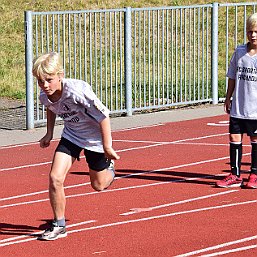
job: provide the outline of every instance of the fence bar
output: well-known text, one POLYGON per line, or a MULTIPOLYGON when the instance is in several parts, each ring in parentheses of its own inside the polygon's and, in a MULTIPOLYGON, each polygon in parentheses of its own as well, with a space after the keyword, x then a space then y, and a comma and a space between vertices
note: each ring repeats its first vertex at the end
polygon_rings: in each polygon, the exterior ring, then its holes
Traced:
POLYGON ((125 61, 125 79, 126 97, 126 104, 127 116, 132 116, 132 68, 132 55, 131 36, 131 27, 132 29, 131 22, 131 7, 127 7, 126 9, 125 16, 125 29, 124 27, 125 33, 125 57, 124 55, 125 61))
POLYGON ((33 37, 32 19, 32 15, 31 11, 25 11, 25 42, 26 42, 25 46, 25 50, 26 78, 26 129, 33 129, 34 127, 34 100, 33 81, 32 70, 33 50, 33 45, 32 41, 33 37))
POLYGON ((118 93, 118 98, 119 96, 120 100, 116 108, 123 109, 123 58, 122 53, 124 44, 123 43, 123 31, 124 33, 123 26, 124 22, 123 21, 123 12, 119 12, 119 16, 118 20, 119 24, 118 37, 118 44, 119 52, 118 57, 119 55, 118 64, 118 70, 119 74, 117 83, 121 84, 120 85, 118 93))
POLYGON ((212 103, 214 104, 218 104, 218 3, 214 3, 213 5, 212 14, 212 103))

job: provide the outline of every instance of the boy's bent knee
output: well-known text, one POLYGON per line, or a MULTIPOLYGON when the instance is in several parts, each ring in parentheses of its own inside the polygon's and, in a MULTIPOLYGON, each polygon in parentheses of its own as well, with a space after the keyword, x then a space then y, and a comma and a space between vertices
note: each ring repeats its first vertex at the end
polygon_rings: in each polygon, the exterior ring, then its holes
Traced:
POLYGON ((96 191, 102 191, 108 188, 112 182, 111 180, 109 183, 109 181, 105 183, 100 183, 96 181, 92 182, 91 183, 92 188, 96 191))
POLYGON ((105 187, 102 185, 98 183, 91 183, 92 188, 96 191, 102 191, 107 187, 105 187))
POLYGON ((106 189, 110 186, 114 179, 113 173, 111 173, 107 170, 99 171, 90 170, 90 175, 91 185, 94 190, 98 191, 102 191, 106 189))

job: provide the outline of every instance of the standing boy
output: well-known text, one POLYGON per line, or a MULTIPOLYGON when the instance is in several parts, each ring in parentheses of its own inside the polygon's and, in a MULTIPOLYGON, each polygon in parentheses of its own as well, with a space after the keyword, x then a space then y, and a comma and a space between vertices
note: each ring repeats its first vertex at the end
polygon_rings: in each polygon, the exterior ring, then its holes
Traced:
POLYGON ((47 107, 47 131, 44 137, 39 141, 42 148, 49 146, 53 136, 56 115, 60 116, 64 121, 64 127, 61 139, 55 151, 49 177, 49 196, 54 218, 52 225, 38 238, 42 240, 54 240, 67 235, 65 225, 65 207, 66 203, 64 189, 64 183, 66 175, 75 160, 79 159, 80 153, 83 149, 88 164, 91 184, 95 190, 100 191, 108 187, 114 179, 114 169, 112 159, 119 159, 119 157, 112 147, 112 142, 109 115, 109 111, 100 101, 93 92, 90 85, 83 81, 75 79, 65 79, 62 63, 59 54, 52 52, 40 56, 33 61, 33 75, 37 78, 38 84, 41 89, 40 98, 41 103, 47 107))
POLYGON ((257 188, 257 12, 247 19, 246 29, 248 41, 248 43, 241 45, 237 47, 232 57, 227 74, 228 79, 228 86, 226 98, 224 106, 226 112, 230 115, 229 135, 230 143, 230 157, 231 173, 224 179, 215 184, 219 187, 240 187, 243 181, 241 175, 242 143, 243 134, 245 133, 250 137, 252 149, 251 154, 251 172, 248 183, 246 185, 247 188, 257 188))

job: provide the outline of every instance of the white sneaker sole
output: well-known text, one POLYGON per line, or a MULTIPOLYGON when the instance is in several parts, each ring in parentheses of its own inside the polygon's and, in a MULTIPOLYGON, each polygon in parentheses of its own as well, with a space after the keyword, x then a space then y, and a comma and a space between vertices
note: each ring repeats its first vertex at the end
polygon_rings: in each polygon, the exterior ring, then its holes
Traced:
POLYGON ((217 187, 226 188, 231 188, 242 187, 242 183, 240 184, 233 184, 228 186, 216 185, 217 187))
POLYGON ((47 238, 49 237, 38 237, 38 240, 45 241, 52 241, 62 238, 67 237, 67 231, 66 233, 60 234, 55 237, 50 238, 52 237, 47 238))

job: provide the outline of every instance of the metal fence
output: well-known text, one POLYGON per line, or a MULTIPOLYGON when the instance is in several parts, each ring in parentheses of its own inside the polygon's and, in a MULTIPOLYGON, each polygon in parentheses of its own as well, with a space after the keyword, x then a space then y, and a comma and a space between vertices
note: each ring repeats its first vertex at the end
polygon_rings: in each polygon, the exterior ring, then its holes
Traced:
POLYGON ((227 81, 225 77, 231 55, 236 45, 246 42, 245 26, 247 16, 255 12, 257 3, 223 4, 214 3, 205 5, 184 6, 153 8, 125 8, 121 9, 54 12, 25 12, 26 79, 27 97, 27 128, 31 129, 38 123, 45 122, 45 109, 38 101, 39 89, 31 74, 33 58, 44 52, 55 51, 59 52, 63 58, 65 77, 81 79, 90 83, 97 95, 112 113, 132 115, 136 111, 149 110, 196 103, 211 102, 216 104, 224 98, 227 85, 227 81))

